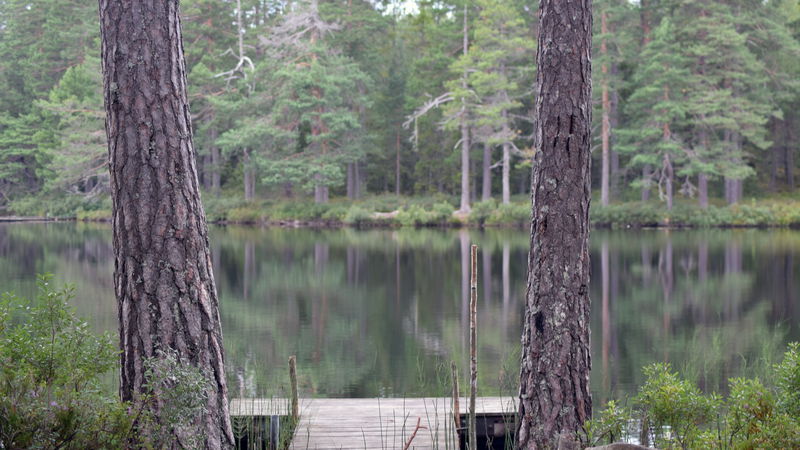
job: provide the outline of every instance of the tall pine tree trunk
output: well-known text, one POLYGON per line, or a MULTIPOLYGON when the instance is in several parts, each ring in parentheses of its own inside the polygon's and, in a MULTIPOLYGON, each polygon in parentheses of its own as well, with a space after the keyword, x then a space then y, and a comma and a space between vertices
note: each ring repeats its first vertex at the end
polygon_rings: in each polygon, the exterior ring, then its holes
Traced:
POLYGON ((522 449, 556 448, 560 439, 571 441, 591 415, 592 403, 589 382, 591 359, 589 340, 590 305, 589 294, 589 206, 591 194, 591 35, 592 25, 591 0, 570 1, 542 0, 540 4, 537 59, 535 147, 537 151, 533 167, 531 243, 522 347, 519 412, 520 420, 518 442, 522 449))
POLYGON ((255 174, 252 165, 250 150, 245 148, 243 152, 243 172, 244 194, 245 201, 250 201, 254 198, 255 186, 255 174))
POLYGON ((355 163, 346 163, 346 194, 348 199, 352 200, 356 198, 355 191, 355 169, 354 171, 355 163))
POLYGON ((607 15, 604 10, 601 14, 601 32, 603 36, 600 48, 601 54, 604 59, 601 67, 602 77, 602 124, 601 137, 602 155, 601 178, 601 202, 602 206, 608 206, 610 202, 610 168, 611 164, 610 145, 610 101, 608 83, 608 67, 606 59, 608 56, 606 37, 608 32, 607 21, 607 15))
POLYGON ((698 202, 701 209, 707 209, 709 204, 708 197, 708 176, 701 172, 698 176, 698 202))
MULTIPOLYGON (((233 439, 228 411, 226 378, 217 294, 211 264, 205 216, 200 197, 186 87, 186 74, 177 1, 129 2, 100 0, 103 79, 113 207, 113 238, 115 257, 114 284, 119 313, 120 359, 120 393, 123 400, 132 401, 142 394, 145 380, 144 359, 160 356, 158 350, 172 349, 183 359, 200 369, 207 378, 207 406, 195 422, 205 435, 205 447, 213 449, 232 447, 233 439)), ((147 404, 160 424, 169 427, 161 403, 147 404)), ((174 441, 168 446, 180 446, 181 431, 172 430, 174 441)))
MULTIPOLYGON (((469 170, 470 154, 470 138, 468 118, 468 113, 466 103, 466 99, 462 99, 462 108, 460 120, 461 134, 461 195, 459 211, 463 213, 470 212, 469 170)), ((463 54, 468 55, 468 37, 467 6, 465 2, 463 14, 463 54)), ((462 76, 462 87, 467 90, 467 75, 466 68, 462 76)))
POLYGON ((482 167, 482 200, 487 201, 491 199, 491 188, 492 184, 491 175, 491 147, 488 143, 484 143, 482 167))
POLYGON ((212 128, 210 132, 210 137, 212 142, 211 153, 211 190, 214 195, 219 195, 221 184, 221 159, 220 148, 214 143, 217 138, 217 132, 216 128, 212 128))
MULTIPOLYGON (((511 154, 511 142, 504 142, 502 146, 503 155, 502 156, 502 204, 510 204, 510 172, 511 168, 510 164, 511 154)), ((503 120, 503 128, 502 126, 503 135, 508 138, 511 134, 508 117, 508 111, 503 109, 502 113, 503 120)), ((503 98, 508 98, 507 92, 503 92, 503 98)))
POLYGON ((395 195, 399 196, 401 192, 401 163, 400 152, 401 148, 400 141, 400 130, 396 131, 395 148, 395 195))
MULTIPOLYGON (((640 0, 640 23, 642 34, 642 49, 651 41, 651 21, 650 0, 640 0)), ((641 191, 641 201, 645 202, 649 200, 650 194, 649 182, 642 186, 641 191)), ((642 169, 642 176, 645 181, 650 180, 652 169, 648 163, 642 169)))
POLYGON ((785 154, 785 168, 786 182, 789 188, 792 192, 795 188, 794 171, 795 164, 794 159, 795 146, 797 146, 796 137, 796 133, 792 125, 796 123, 795 119, 795 113, 789 112, 785 120, 787 126, 785 127, 786 137, 784 148, 785 154))

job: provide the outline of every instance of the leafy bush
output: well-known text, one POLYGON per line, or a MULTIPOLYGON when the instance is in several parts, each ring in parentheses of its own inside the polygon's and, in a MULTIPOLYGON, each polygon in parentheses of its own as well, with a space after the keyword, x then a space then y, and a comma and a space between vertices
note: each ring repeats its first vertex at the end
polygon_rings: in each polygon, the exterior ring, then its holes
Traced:
POLYGON ((356 226, 365 224, 371 221, 371 214, 366 210, 358 205, 354 205, 349 208, 343 218, 342 222, 349 225, 354 225, 356 226))
POLYGON ((442 225, 452 223, 454 208, 448 203, 435 203, 432 207, 428 208, 418 205, 412 205, 401 210, 397 217, 398 222, 405 226, 427 226, 442 225))
POLYGON ((630 412, 611 401, 593 420, 586 422, 584 429, 586 442, 595 445, 618 439, 621 432, 633 423, 632 417, 641 417, 642 438, 654 437, 656 446, 660 448, 712 448, 716 449, 787 448, 800 448, 800 344, 791 343, 782 362, 774 367, 775 387, 771 388, 756 379, 732 378, 729 382, 729 394, 726 399, 714 394, 703 395, 694 384, 681 378, 666 364, 654 364, 644 369, 647 379, 634 400, 636 411, 630 412))
POLYGON ((255 223, 262 222, 266 216, 259 207, 255 205, 249 205, 231 209, 227 212, 226 219, 227 221, 237 223, 255 223))
POLYGON ((478 202, 472 205, 472 208, 469 219, 473 224, 483 225, 495 210, 497 208, 497 204, 495 200, 491 199, 490 200, 478 202))
POLYGON ((713 395, 708 397, 703 395, 698 388, 688 381, 682 379, 674 372, 670 368, 668 364, 654 364, 645 368, 644 372, 647 377, 645 385, 641 387, 635 401, 646 414, 652 427, 656 445, 660 447, 671 447, 676 445, 682 448, 696 447, 696 441, 700 434, 698 426, 709 421, 715 415, 720 404, 719 398, 713 395))
POLYGON ((585 440, 588 446, 596 446, 617 441, 624 437, 627 430, 627 426, 631 421, 631 411, 627 408, 623 406, 619 406, 616 401, 612 400, 606 404, 604 409, 592 420, 586 422, 584 429, 586 435, 585 440))
POLYGON ((89 210, 91 211, 81 210, 77 211, 76 215, 76 219, 80 221, 110 221, 112 216, 112 211, 109 209, 99 209, 95 210, 89 210))
POLYGON ((331 222, 342 223, 350 208, 346 205, 340 204, 333 204, 322 214, 321 219, 331 222))
POLYGON ((133 422, 125 405, 103 391, 99 378, 110 371, 117 362, 117 353, 110 335, 95 336, 89 329, 88 324, 76 318, 67 303, 74 293, 70 288, 55 290, 51 284, 51 277, 41 277, 38 281, 39 294, 34 302, 27 302, 5 293, 0 301, 0 448, 119 448, 127 441, 133 422))
POLYGON ((530 223, 531 217, 531 208, 529 204, 523 203, 510 203, 508 204, 500 204, 497 208, 486 220, 486 224, 493 225, 510 225, 523 226, 530 223))
POLYGON ((776 384, 778 391, 779 405, 786 413, 793 417, 800 419, 800 343, 791 343, 787 352, 785 353, 783 361, 775 367, 776 379, 776 384))
POLYGON ((202 445, 204 438, 195 420, 206 406, 207 378, 194 367, 182 360, 173 351, 161 352, 156 357, 144 360, 145 376, 144 395, 131 404, 121 402, 116 395, 103 387, 101 379, 118 365, 118 352, 110 334, 96 335, 90 330, 88 324, 78 318, 69 306, 74 290, 69 287, 54 289, 51 275, 38 278, 38 296, 31 302, 5 293, 0 299, 0 448, 164 448, 173 446, 173 430, 180 438, 183 448, 196 448, 202 445), (150 409, 157 403, 161 419, 157 421, 150 409))

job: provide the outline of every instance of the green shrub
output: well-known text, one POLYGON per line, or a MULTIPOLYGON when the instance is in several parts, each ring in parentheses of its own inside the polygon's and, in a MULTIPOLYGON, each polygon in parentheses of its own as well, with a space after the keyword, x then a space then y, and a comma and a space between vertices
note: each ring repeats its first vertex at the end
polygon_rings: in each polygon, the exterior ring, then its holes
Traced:
POLYGON ((407 208, 402 209, 399 213, 397 217, 398 222, 405 226, 425 226, 442 225, 452 223, 454 208, 448 203, 441 202, 435 204, 428 209, 420 205, 412 205, 407 208))
POLYGON ((494 199, 490 199, 490 200, 478 202, 472 205, 472 209, 469 217, 469 221, 474 224, 483 225, 486 221, 497 208, 497 204, 494 199))
POLYGON ((0 448, 123 448, 133 423, 125 405, 101 390, 100 378, 114 367, 117 361, 117 352, 110 335, 95 336, 89 329, 88 324, 78 319, 68 305, 74 291, 69 288, 54 290, 50 277, 41 277, 38 282, 39 294, 32 303, 5 293, 0 301, 0 448))
POLYGON ((371 214, 366 210, 358 205, 354 205, 349 208, 343 218, 342 222, 349 225, 354 225, 356 226, 365 224, 371 222, 371 214))
POLYGON ((88 324, 77 317, 69 305, 75 291, 71 288, 54 289, 50 275, 38 278, 38 295, 32 302, 5 293, 0 299, 0 448, 10 449, 14 448, 167 448, 173 446, 173 430, 181 437, 181 441, 189 448, 201 447, 204 437, 194 422, 206 406, 206 394, 209 381, 194 367, 182 360, 173 351, 161 352, 157 357, 144 360, 145 374, 144 395, 131 404, 121 402, 115 392, 103 387, 101 379, 118 366, 118 351, 110 334, 96 335, 89 328, 88 324), (161 408, 158 422, 150 410, 157 400, 161 408))
POLYGON ((230 222, 239 223, 256 223, 264 221, 265 215, 263 211, 255 205, 249 205, 247 206, 237 207, 228 211, 226 215, 226 220, 230 222))
POLYGON ((631 411, 627 408, 619 405, 613 399, 606 404, 604 409, 591 420, 586 422, 584 427, 585 437, 584 442, 589 446, 596 446, 613 443, 618 441, 624 437, 627 431, 628 424, 632 422, 631 411))
POLYGON ((633 422, 632 417, 640 417, 645 436, 655 438, 655 445, 659 448, 704 448, 727 449, 778 448, 800 448, 800 344, 791 343, 782 362, 774 367, 775 388, 771 388, 757 379, 732 378, 729 382, 729 394, 725 400, 715 394, 703 395, 696 386, 680 377, 666 364, 654 364, 643 369, 647 378, 634 400, 636 411, 630 412, 611 401, 594 419, 584 425, 585 442, 592 446, 618 439, 633 422))
POLYGON ((657 363, 643 369, 648 381, 640 388, 634 402, 641 407, 651 425, 656 444, 659 448, 677 446, 683 448, 696 448, 696 441, 700 436, 700 425, 710 421, 716 414, 721 402, 717 396, 704 396, 697 387, 690 382, 682 379, 666 364, 657 363))
POLYGON ((88 211, 82 210, 77 211, 76 215, 76 219, 82 221, 107 221, 111 220, 112 216, 112 211, 109 209, 99 209, 97 210, 92 210, 88 211))
POLYGON ((791 416, 800 419, 800 343, 795 343, 790 344, 782 362, 775 367, 776 380, 776 384, 778 391, 779 404, 784 411, 791 416))
POLYGON ((524 203, 510 203, 508 204, 502 204, 497 207, 497 209, 490 214, 485 223, 491 225, 505 225, 524 226, 530 223, 531 217, 531 205, 524 203))
POLYGON ((345 217, 350 209, 348 205, 335 204, 332 205, 322 214, 321 219, 326 221, 340 223, 344 222, 345 217))

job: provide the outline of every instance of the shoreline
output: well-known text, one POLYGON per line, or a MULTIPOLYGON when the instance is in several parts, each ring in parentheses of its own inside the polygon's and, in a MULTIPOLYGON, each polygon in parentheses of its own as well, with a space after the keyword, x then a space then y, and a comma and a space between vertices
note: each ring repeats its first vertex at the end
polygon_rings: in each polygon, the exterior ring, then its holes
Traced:
MULTIPOLYGON (((452 222, 435 224, 404 225, 395 221, 371 221, 355 224, 349 224, 341 221, 331 220, 316 220, 285 219, 281 220, 244 220, 240 221, 226 220, 207 220, 208 225, 223 226, 239 226, 257 228, 277 228, 340 229, 344 228, 363 229, 395 229, 406 228, 429 229, 527 229, 529 225, 517 223, 491 223, 452 222)), ((640 229, 665 230, 735 229, 773 229, 796 230, 800 229, 800 224, 796 223, 786 224, 717 224, 705 225, 678 223, 673 224, 648 222, 644 223, 612 224, 600 222, 591 222, 592 229, 615 230, 640 229)), ((65 222, 88 223, 111 223, 111 217, 97 218, 59 217, 19 216, 0 216, 0 223, 54 223, 65 222)))

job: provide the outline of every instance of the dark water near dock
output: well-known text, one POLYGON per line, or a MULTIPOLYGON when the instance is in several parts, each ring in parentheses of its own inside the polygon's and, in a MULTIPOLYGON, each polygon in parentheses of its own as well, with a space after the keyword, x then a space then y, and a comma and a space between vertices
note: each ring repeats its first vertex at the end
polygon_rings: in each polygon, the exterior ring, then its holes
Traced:
MULTIPOLYGON (((512 395, 516 388, 528 242, 525 230, 328 230, 228 227, 211 227, 211 244, 220 299, 231 396, 282 395, 288 384, 287 357, 296 353, 302 394, 337 397, 388 397, 443 396, 449 393, 449 360, 455 360, 465 374, 467 350, 467 250, 470 243, 479 244, 479 395, 512 395)), ((786 230, 598 231, 592 232, 592 384, 596 402, 633 394, 642 380, 641 367, 653 361, 668 361, 709 390, 725 390, 727 377, 760 375, 782 352, 787 342, 800 339, 800 240, 800 232, 786 230)), ((33 295, 35 274, 47 272, 76 285, 76 308, 98 330, 116 331, 116 306, 113 298, 111 232, 107 225, 72 223, 0 224, 0 290, 33 295)))

